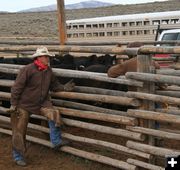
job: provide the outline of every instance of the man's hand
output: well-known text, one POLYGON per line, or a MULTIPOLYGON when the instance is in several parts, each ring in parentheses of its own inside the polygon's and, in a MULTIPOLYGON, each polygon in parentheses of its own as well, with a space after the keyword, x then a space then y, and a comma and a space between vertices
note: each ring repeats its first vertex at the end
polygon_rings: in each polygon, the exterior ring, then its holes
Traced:
POLYGON ((73 79, 71 80, 67 83, 64 85, 64 91, 73 91, 73 90, 75 86, 75 82, 74 84, 73 79))
POLYGON ((11 106, 7 111, 8 113, 12 113, 16 111, 17 111, 17 106, 15 106, 11 105, 11 106))

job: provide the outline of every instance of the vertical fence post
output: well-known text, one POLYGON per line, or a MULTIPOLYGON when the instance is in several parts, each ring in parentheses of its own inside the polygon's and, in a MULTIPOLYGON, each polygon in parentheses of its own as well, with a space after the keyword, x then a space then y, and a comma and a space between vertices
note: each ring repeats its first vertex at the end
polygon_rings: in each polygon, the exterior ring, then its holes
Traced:
POLYGON ((67 39, 66 30, 66 24, 65 9, 64 0, 57 0, 57 4, 58 18, 59 34, 60 45, 64 45, 67 39))
MULTIPOLYGON (((137 71, 139 72, 150 73, 154 73, 155 70, 153 66, 151 66, 152 61, 152 57, 148 55, 138 55, 137 58, 137 71)), ((149 93, 154 93, 155 91, 155 84, 152 82, 144 82, 144 84, 142 88, 138 88, 139 93, 140 92, 149 93)), ((145 101, 145 99, 142 103, 141 107, 138 109, 147 110, 154 110, 155 108, 155 103, 151 101, 145 101)), ((155 125, 154 121, 146 120, 139 119, 139 125, 143 127, 150 128, 154 128, 155 126, 153 125, 155 125)), ((146 142, 154 146, 155 144, 154 138, 151 136, 149 136, 146 142)), ((154 163, 155 159, 153 158, 149 161, 152 163, 154 163)))

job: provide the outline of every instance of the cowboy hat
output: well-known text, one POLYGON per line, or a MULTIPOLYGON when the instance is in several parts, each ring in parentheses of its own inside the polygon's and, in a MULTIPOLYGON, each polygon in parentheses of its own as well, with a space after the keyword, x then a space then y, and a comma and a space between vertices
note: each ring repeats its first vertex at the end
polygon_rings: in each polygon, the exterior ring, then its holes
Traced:
POLYGON ((40 48, 39 46, 36 50, 36 52, 31 56, 34 58, 36 58, 42 56, 47 56, 51 57, 54 55, 50 53, 49 53, 48 49, 46 47, 42 46, 40 48))

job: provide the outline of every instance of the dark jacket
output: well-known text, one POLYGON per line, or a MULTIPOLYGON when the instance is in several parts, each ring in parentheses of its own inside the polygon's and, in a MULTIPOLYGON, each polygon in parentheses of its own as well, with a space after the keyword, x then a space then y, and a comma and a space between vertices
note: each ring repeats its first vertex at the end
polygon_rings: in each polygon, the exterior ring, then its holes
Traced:
POLYGON ((137 58, 133 58, 131 59, 124 62, 125 63, 115 65, 110 68, 107 73, 108 73, 108 77, 113 77, 113 78, 117 77, 121 75, 125 75, 126 72, 136 72, 137 70, 137 58))
MULTIPOLYGON (((115 65, 111 67, 110 68, 107 73, 108 75, 108 77, 112 77, 115 78, 119 76, 124 75, 128 72, 137 72, 137 57, 133 57, 135 58, 132 58, 124 62, 125 63, 115 65)), ((152 61, 152 65, 157 69, 161 69, 160 68, 159 64, 155 61, 152 61)))
POLYGON ((41 71, 38 70, 37 66, 33 63, 28 65, 21 69, 12 88, 11 89, 11 105, 17 106, 35 114, 40 114, 40 108, 42 107, 46 107, 51 108, 52 106, 49 95, 49 91, 55 91, 59 90, 63 91, 64 87, 63 85, 59 83, 57 79, 54 75, 51 68, 49 66, 47 70, 41 71))

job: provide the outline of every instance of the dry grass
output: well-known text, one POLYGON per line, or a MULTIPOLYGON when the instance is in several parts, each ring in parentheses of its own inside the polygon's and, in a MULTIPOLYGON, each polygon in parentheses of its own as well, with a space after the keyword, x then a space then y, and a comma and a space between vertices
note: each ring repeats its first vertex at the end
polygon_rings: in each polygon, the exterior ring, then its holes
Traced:
MULTIPOLYGON (((25 37, 29 36, 34 37, 57 37, 58 35, 58 31, 57 16, 56 12, 42 12, 38 13, 1 13, 0 16, 0 37, 25 37)), ((158 2, 142 4, 134 5, 114 5, 116 6, 89 9, 67 10, 66 13, 67 19, 73 19, 93 17, 106 16, 113 15, 130 14, 147 12, 179 10, 180 9, 180 5, 179 0, 168 0, 170 1, 162 2, 158 2)))

